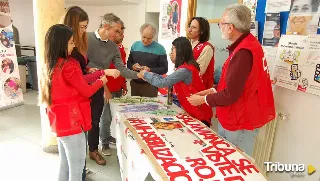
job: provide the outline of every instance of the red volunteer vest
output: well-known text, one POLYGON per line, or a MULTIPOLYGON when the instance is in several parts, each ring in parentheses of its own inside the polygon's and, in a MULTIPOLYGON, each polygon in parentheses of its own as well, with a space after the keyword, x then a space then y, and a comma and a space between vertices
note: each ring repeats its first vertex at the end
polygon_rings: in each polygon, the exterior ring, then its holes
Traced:
POLYGON ((203 104, 199 106, 193 106, 188 102, 187 97, 190 97, 191 95, 201 91, 205 90, 205 88, 199 74, 199 71, 192 65, 184 64, 177 68, 185 68, 189 69, 192 73, 192 81, 190 85, 186 84, 182 81, 174 85, 174 88, 177 95, 179 101, 181 105, 185 110, 191 116, 201 121, 207 121, 211 126, 211 121, 208 121, 213 117, 212 108, 206 104, 203 104))
MULTIPOLYGON (((213 55, 207 68, 205 73, 202 75, 202 79, 205 87, 207 89, 212 88, 214 83, 214 55, 213 55)), ((193 54, 196 61, 199 57, 205 46, 206 47, 208 45, 212 47, 213 51, 214 49, 214 48, 209 42, 205 42, 203 43, 199 43, 194 47, 193 52, 193 54)))
POLYGON ((255 37, 250 34, 244 39, 243 39, 226 61, 223 66, 222 71, 221 77, 218 86, 217 91, 223 90, 226 86, 225 78, 227 73, 229 64, 232 59, 233 55, 237 53, 241 49, 246 49, 250 50, 253 56, 253 63, 251 71, 245 84, 244 90, 241 96, 236 102, 229 106, 217 107, 216 111, 218 119, 222 127, 230 131, 241 130, 251 130, 262 127, 264 125, 275 118, 275 110, 274 101, 271 83, 267 65, 264 55, 263 51, 260 44, 255 37))
MULTIPOLYGON (((120 76, 119 77, 115 79, 112 77, 108 77, 108 79, 107 86, 111 93, 112 92, 118 92, 122 89, 124 84, 125 84, 126 80, 124 77, 120 76)), ((126 65, 126 53, 123 45, 121 44, 119 45, 118 45, 121 56, 121 58, 124 64, 126 65)), ((110 69, 116 69, 116 68, 112 62, 109 68, 110 69)))

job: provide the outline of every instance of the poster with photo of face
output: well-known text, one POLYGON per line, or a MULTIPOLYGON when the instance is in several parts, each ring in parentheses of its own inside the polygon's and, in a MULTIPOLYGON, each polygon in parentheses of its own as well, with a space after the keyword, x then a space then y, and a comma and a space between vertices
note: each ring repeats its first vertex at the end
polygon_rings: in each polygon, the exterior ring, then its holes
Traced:
POLYGON ((263 46, 266 46, 277 47, 280 39, 280 13, 267 13, 266 16, 265 26, 264 30, 263 39, 263 46))
POLYGON ((317 34, 317 30, 319 25, 319 19, 320 15, 319 10, 320 0, 292 0, 291 8, 290 9, 290 13, 287 24, 287 34, 302 35, 313 35, 317 34))

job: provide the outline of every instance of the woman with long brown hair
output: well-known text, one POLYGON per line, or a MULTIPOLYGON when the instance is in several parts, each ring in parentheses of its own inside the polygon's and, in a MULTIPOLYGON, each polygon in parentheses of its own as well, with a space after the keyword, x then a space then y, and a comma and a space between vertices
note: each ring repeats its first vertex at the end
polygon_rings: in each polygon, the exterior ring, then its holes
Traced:
MULTIPOLYGON (((61 23, 66 25, 73 30, 73 34, 75 45, 75 47, 72 52, 71 56, 77 60, 80 64, 84 78, 88 83, 92 83, 102 75, 113 76, 111 77, 117 78, 120 74, 119 70, 113 69, 100 70, 93 68, 87 67, 89 61, 87 57, 88 42, 87 35, 86 31, 88 26, 89 20, 88 14, 81 8, 77 6, 70 6, 66 11, 61 20, 61 23)), ((112 98, 112 96, 107 86, 104 84, 105 97, 106 101, 112 98)), ((86 171, 84 167, 83 176, 84 181, 86 176, 86 171)), ((99 156, 100 160, 105 162, 102 156, 99 156)))
POLYGON ((99 70, 95 68, 88 68, 87 65, 89 61, 86 56, 88 47, 88 42, 87 35, 86 31, 88 26, 89 20, 88 14, 81 8, 77 6, 70 6, 66 11, 61 20, 61 23, 66 25, 73 30, 73 35, 74 39, 75 47, 71 55, 73 57, 77 60, 79 61, 85 79, 90 83, 97 79, 98 78, 102 75, 103 75, 111 76, 117 78, 120 74, 119 70, 113 69, 99 70))
POLYGON ((60 161, 60 165, 58 181, 79 181, 82 177, 83 169, 85 165, 86 149, 85 132, 91 129, 91 110, 89 97, 91 96, 107 82, 106 76, 103 76, 90 85, 84 80, 78 61, 70 56, 74 46, 73 37, 73 33, 71 29, 64 25, 59 24, 49 28, 45 38, 45 55, 40 82, 41 89, 40 94, 40 104, 46 106, 46 110, 52 131, 57 138, 60 161))

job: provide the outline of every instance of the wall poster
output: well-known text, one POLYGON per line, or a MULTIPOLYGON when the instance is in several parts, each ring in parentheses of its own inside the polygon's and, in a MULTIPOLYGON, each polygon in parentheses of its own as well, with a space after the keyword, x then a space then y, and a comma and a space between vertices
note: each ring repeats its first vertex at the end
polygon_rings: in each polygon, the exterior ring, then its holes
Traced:
POLYGON ((293 90, 297 90, 299 81, 302 74, 302 70, 307 55, 308 45, 308 37, 306 36, 284 35, 280 40, 275 61, 274 73, 274 81, 276 85, 289 89, 293 90))
POLYGON ((266 16, 265 26, 263 36, 263 46, 266 46, 277 47, 280 39, 280 13, 267 13, 266 16))
POLYGON ((9 2, 6 0, 2 0, 0 3, 0 109, 4 108, 13 104, 19 103, 23 101, 23 95, 21 86, 19 73, 17 60, 14 40, 13 37, 13 32, 10 13, 9 2))
POLYGON ((318 11, 319 9, 319 1, 307 0, 292 0, 292 4, 290 9, 290 13, 287 24, 287 34, 304 35, 313 35, 317 34, 317 31, 319 23, 319 19, 320 15, 318 11))
POLYGON ((181 17, 182 1, 183 0, 172 0, 170 1, 166 0, 162 0, 160 4, 160 24, 161 28, 158 28, 161 30, 160 34, 160 38, 162 39, 166 39, 173 40, 178 37, 180 36, 181 17))
POLYGON ((298 86, 298 90, 301 91, 313 94, 320 96, 320 36, 318 35, 313 35, 315 36, 310 36, 308 40, 309 44, 309 48, 307 54, 305 64, 303 68, 303 73, 301 77, 300 82, 298 86))

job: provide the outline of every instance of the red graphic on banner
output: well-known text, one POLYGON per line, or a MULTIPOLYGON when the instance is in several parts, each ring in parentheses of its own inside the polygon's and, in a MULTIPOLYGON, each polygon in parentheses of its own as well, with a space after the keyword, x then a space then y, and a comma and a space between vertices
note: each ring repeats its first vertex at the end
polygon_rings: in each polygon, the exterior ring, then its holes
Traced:
POLYGON ((141 154, 145 154, 145 153, 144 149, 141 149, 141 154))
MULTIPOLYGON (((197 180, 202 181, 208 180, 213 181, 242 181, 247 180, 248 175, 260 173, 256 166, 238 152, 232 145, 202 124, 198 121, 188 116, 180 115, 176 116, 187 129, 193 131, 199 139, 194 139, 192 144, 207 145, 200 150, 203 157, 199 158, 192 158, 189 156, 185 157, 185 162, 181 160, 177 157, 175 151, 170 146, 165 139, 165 134, 160 135, 157 131, 153 129, 152 125, 143 120, 139 119, 134 120, 132 119, 128 121, 135 129, 138 135, 144 142, 167 176, 170 181, 174 181, 178 179, 189 181, 197 180)), ((130 164, 134 170, 134 161, 130 164)), ((145 154, 144 149, 141 149, 141 154, 145 154)))
POLYGON ((153 129, 150 124, 149 124, 143 120, 129 120, 130 124, 134 127, 141 138, 145 141, 151 152, 154 156, 160 163, 167 176, 172 180, 176 180, 178 178, 183 179, 183 178, 187 181, 192 181, 192 179, 190 175, 189 176, 190 171, 186 168, 185 168, 183 164, 179 162, 177 158, 175 158, 171 151, 167 146, 165 142, 156 133, 153 129))
MULTIPOLYGON (((201 136, 202 139, 207 141, 211 144, 201 150, 202 154, 209 160, 208 164, 203 158, 193 159, 187 158, 186 162, 190 163, 190 166, 194 168, 195 173, 202 179, 208 179, 212 178, 216 175, 214 170, 210 168, 217 168, 216 172, 219 171, 224 177, 224 181, 244 181, 244 178, 240 174, 246 175, 254 173, 259 173, 259 170, 248 160, 244 158, 243 159, 229 160, 230 156, 237 152, 230 144, 199 123, 199 122, 188 116, 180 115, 176 117, 182 120, 183 124, 184 123, 201 136)), ((199 140, 195 140, 194 143, 199 143, 199 140)))
POLYGON ((134 162, 132 160, 132 168, 134 172, 134 162))
POLYGON ((126 137, 127 137, 129 129, 130 128, 126 128, 125 131, 125 133, 126 137))
POLYGON ((192 143, 202 145, 204 143, 200 140, 194 140, 194 142, 192 143))

